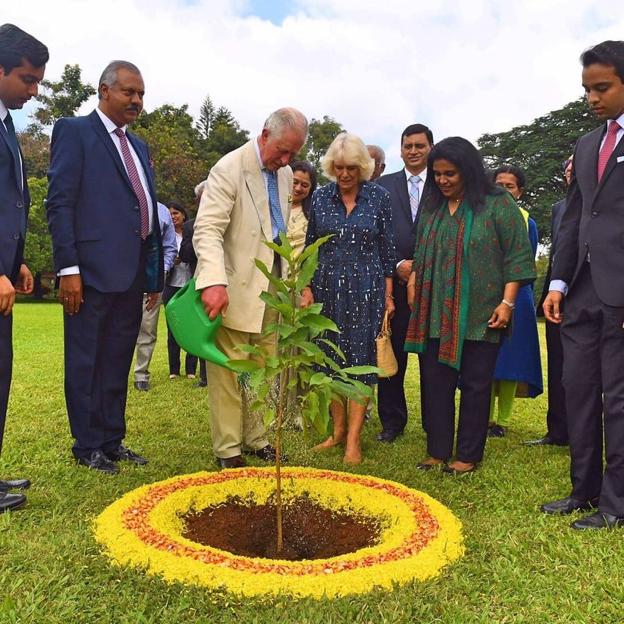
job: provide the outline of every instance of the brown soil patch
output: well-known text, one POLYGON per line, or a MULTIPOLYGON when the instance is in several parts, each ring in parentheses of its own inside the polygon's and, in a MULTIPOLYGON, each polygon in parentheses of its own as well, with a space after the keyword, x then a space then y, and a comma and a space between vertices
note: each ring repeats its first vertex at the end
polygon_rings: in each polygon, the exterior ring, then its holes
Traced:
POLYGON ((232 497, 222 504, 183 517, 186 527, 184 535, 187 539, 241 556, 295 560, 330 558, 378 544, 382 526, 378 519, 360 515, 344 510, 331 510, 323 507, 305 497, 297 498, 284 507, 283 518, 284 550, 276 554, 276 510, 273 504, 256 505, 253 501, 232 497))

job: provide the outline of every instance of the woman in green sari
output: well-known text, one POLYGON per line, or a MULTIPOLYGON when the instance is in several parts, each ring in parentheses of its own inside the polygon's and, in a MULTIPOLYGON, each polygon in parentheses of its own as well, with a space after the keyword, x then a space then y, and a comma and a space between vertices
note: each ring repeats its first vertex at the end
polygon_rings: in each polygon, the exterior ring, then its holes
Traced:
POLYGON ((411 276, 407 286, 408 303, 413 308, 404 349, 419 354, 422 411, 427 437, 428 457, 417 466, 425 470, 441 466, 446 473, 459 474, 471 472, 482 459, 487 435, 491 387, 501 335, 511 329, 512 314, 519 286, 535 280, 535 265, 523 217, 510 194, 494 185, 486 172, 477 149, 464 138, 450 137, 434 146, 428 158, 427 186, 424 190, 411 276), (461 394, 455 460, 447 464, 453 455, 455 423, 455 391, 461 378, 461 394))

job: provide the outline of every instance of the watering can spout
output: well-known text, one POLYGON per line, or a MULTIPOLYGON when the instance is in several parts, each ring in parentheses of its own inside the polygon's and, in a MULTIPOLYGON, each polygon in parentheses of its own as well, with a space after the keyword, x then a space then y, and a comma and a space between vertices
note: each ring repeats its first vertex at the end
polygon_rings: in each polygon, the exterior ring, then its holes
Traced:
POLYGON ((171 299, 165 307, 165 312, 169 328, 180 347, 190 354, 218 365, 228 368, 229 358, 215 346, 215 338, 222 321, 221 314, 211 321, 206 314, 201 299, 201 292, 196 290, 195 278, 191 278, 171 299))

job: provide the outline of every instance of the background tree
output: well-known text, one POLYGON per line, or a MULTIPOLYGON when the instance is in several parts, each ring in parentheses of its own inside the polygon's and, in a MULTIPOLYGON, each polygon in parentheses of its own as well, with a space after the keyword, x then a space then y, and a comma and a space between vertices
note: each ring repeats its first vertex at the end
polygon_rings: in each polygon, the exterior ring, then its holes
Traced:
POLYGON ((42 106, 35 111, 34 116, 37 121, 44 126, 52 125, 59 119, 63 117, 73 117, 83 103, 96 93, 96 89, 92 85, 82 82, 80 65, 71 65, 66 65, 59 81, 41 80, 44 91, 35 98, 42 106))
POLYGON ((483 134, 477 142, 487 166, 493 169, 503 164, 514 164, 524 169, 527 177, 527 186, 522 201, 530 211, 532 217, 536 220, 541 241, 547 243, 550 237, 550 218, 552 205, 566 194, 563 178, 563 163, 570 156, 579 137, 595 128, 599 123, 589 111, 584 99, 581 98, 534 120, 531 124, 515 127, 508 131, 496 134, 483 134))
POLYGON ((150 112, 142 114, 132 128, 135 133, 147 142, 153 162, 156 180, 156 188, 158 199, 165 202, 176 200, 189 207, 194 205, 194 187, 207 177, 208 165, 205 159, 200 155, 202 140, 200 132, 194 125, 193 117, 187 112, 188 105, 177 107, 170 105, 164 105, 150 112))
POLYGON ((320 160, 327 150, 330 144, 339 133, 345 131, 342 125, 329 116, 325 115, 322 120, 312 118, 309 125, 308 139, 306 143, 303 147, 299 155, 300 159, 306 160, 312 164, 316 170, 318 178, 319 185, 325 184, 329 181, 322 173, 320 165, 320 160))
POLYGON ((41 286, 41 273, 52 270, 53 266, 51 238, 49 234, 44 201, 47 195, 47 180, 43 178, 29 178, 28 182, 31 199, 31 203, 29 213, 28 228, 24 253, 25 262, 35 277, 35 285, 34 294, 35 298, 41 298, 43 294, 41 286))
POLYGON ((28 177, 41 178, 45 178, 46 176, 49 163, 49 151, 50 141, 49 137, 43 130, 39 123, 31 123, 26 129, 17 133, 28 177))
POLYGON ((246 143, 249 139, 249 132, 241 128, 238 122, 227 108, 222 106, 216 109, 208 95, 201 106, 197 128, 202 137, 200 152, 208 167, 206 172, 224 155, 246 143))
POLYGON ((215 113, 215 108, 209 95, 207 95, 200 109, 199 118, 196 125, 197 129, 201 133, 202 138, 207 139, 209 135, 215 113))

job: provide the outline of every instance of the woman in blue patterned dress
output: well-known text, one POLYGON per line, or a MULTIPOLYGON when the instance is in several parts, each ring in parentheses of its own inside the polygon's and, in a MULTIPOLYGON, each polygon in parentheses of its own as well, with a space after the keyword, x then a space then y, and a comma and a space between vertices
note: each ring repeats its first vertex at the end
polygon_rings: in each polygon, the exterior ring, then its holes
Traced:
MULTIPOLYGON (((306 239, 307 246, 322 236, 334 234, 320 249, 318 267, 311 284, 302 292, 302 307, 315 302, 323 303, 322 313, 336 323, 341 333, 330 337, 344 353, 347 361, 340 361, 333 351, 325 349, 341 366, 376 365, 375 339, 380 329, 384 310, 393 315, 392 279, 396 256, 392 231, 391 199, 385 189, 368 181, 374 169, 374 163, 361 139, 349 133, 341 133, 332 143, 321 163, 324 173, 334 181, 314 192, 306 239)), ((346 443, 344 463, 354 464, 361 463, 360 434, 367 404, 333 401, 330 408, 333 421, 333 435, 315 448, 320 450, 346 443)), ((361 381, 371 385, 377 382, 376 374, 357 377, 361 381)))

